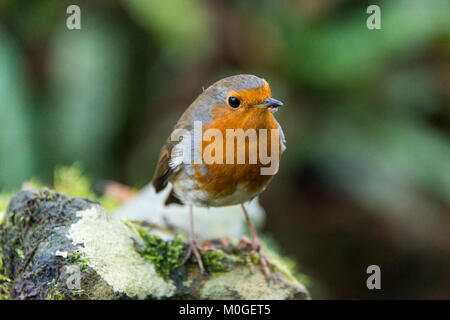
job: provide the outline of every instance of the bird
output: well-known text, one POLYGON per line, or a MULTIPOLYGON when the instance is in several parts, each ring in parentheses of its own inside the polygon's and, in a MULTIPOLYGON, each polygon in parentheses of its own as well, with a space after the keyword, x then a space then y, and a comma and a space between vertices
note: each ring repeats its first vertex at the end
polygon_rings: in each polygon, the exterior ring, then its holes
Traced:
POLYGON ((263 272, 269 280, 271 274, 269 268, 270 262, 261 251, 261 242, 245 207, 244 203, 254 198, 264 191, 278 169, 278 163, 275 171, 264 174, 260 171, 267 167, 260 159, 249 161, 256 151, 253 147, 265 148, 278 156, 274 161, 279 161, 282 153, 286 148, 285 137, 280 125, 273 115, 284 104, 271 96, 271 89, 267 81, 257 76, 248 74, 241 74, 224 78, 204 89, 201 93, 184 112, 176 124, 172 133, 162 147, 157 165, 151 182, 158 194, 169 185, 171 189, 165 203, 167 205, 173 203, 189 206, 189 247, 184 263, 195 254, 201 273, 206 273, 194 232, 193 207, 219 207, 240 204, 246 219, 251 235, 251 249, 258 254, 263 272), (245 148, 240 150, 244 155, 244 161, 237 161, 241 155, 234 146, 227 148, 228 139, 218 140, 217 134, 227 135, 230 130, 239 131, 244 132, 254 130, 255 134, 244 137, 245 148), (201 134, 211 129, 216 135, 209 140, 201 135, 199 143, 195 143, 195 137, 200 134, 193 131, 201 127, 201 134), (217 161, 203 161, 206 150, 216 141, 217 149, 209 155, 217 161), (187 135, 173 139, 176 131, 183 132, 187 135), (267 134, 263 136, 261 129, 266 130, 267 134), (227 153, 232 161, 227 161, 227 153), (250 141, 256 136, 256 141, 250 141), (248 155, 244 154, 248 149, 248 155))

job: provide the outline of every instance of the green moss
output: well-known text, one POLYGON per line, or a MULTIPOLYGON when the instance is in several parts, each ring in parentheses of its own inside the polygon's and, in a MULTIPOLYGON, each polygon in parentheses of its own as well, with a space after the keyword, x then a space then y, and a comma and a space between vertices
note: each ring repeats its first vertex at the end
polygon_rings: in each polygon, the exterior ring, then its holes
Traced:
POLYGON ((55 279, 51 282, 48 282, 42 285, 47 287, 47 288, 44 294, 45 295, 44 300, 64 300, 78 298, 88 298, 89 300, 89 295, 84 291, 86 290, 78 289, 72 289, 68 290, 67 288, 61 288, 61 285, 57 283, 55 279))
MULTIPOLYGON (((108 216, 108 212, 100 206, 91 206, 90 208, 77 212, 78 220, 70 226, 67 236, 80 251, 83 257, 89 258, 89 268, 96 272, 102 280, 106 281, 113 291, 107 291, 114 295, 123 294, 131 298, 143 299, 149 296, 159 298, 172 296, 175 290, 175 286, 172 281, 166 281, 156 270, 155 265, 142 257, 136 250, 136 245, 144 246, 143 240, 118 218, 108 216)), ((96 287, 88 291, 92 296, 96 296, 100 289, 96 287)))
POLYGON ((60 291, 55 288, 50 290, 49 291, 46 297, 45 296, 45 300, 66 300, 65 296, 60 291))
POLYGON ((223 272, 228 270, 229 266, 227 262, 227 255, 220 249, 216 250, 201 253, 201 256, 206 268, 210 272, 223 272))
POLYGON ((66 300, 66 296, 60 291, 58 287, 55 278, 53 281, 42 284, 38 287, 47 287, 46 292, 42 294, 44 295, 44 300, 66 300))
POLYGON ((68 258, 71 263, 74 263, 80 265, 82 271, 86 270, 88 268, 89 258, 84 258, 82 257, 82 253, 78 250, 76 250, 69 255, 68 254, 68 258))
POLYGON ((167 280, 169 277, 172 271, 180 267, 183 261, 183 254, 185 251, 184 243, 181 237, 177 237, 169 241, 165 241, 159 237, 150 233, 145 228, 139 227, 137 229, 138 233, 143 240, 145 245, 145 248, 136 248, 143 258, 149 260, 155 267, 157 273, 167 280))
POLYGON ((25 257, 23 250, 19 249, 21 248, 16 248, 15 250, 20 259, 22 259, 22 261, 25 257))
POLYGON ((4 274, 3 266, 3 262, 1 248, 1 243, 0 246, 0 300, 6 300, 9 298, 10 292, 10 288, 11 280, 7 277, 4 274))
POLYGON ((89 293, 88 295, 85 290, 81 289, 71 289, 70 292, 71 296, 74 297, 90 299, 89 293))
POLYGON ((10 295, 10 280, 7 278, 1 275, 0 276, 0 300, 8 300, 10 295))
MULTIPOLYGON (((144 258, 148 260, 154 265, 156 270, 163 278, 168 279, 172 272, 180 268, 184 267, 183 262, 185 256, 187 252, 187 245, 185 244, 182 236, 178 235, 172 240, 165 241, 158 236, 149 232, 146 228, 134 225, 130 222, 126 224, 138 233, 144 242, 144 247, 136 249, 144 258)), ((221 249, 213 249, 215 250, 203 251, 200 253, 204 264, 207 271, 211 273, 227 272, 232 269, 233 264, 239 263, 244 264, 250 263, 250 259, 246 253, 237 250, 226 252, 221 249)), ((194 255, 185 265, 196 265, 197 261, 194 255)))
POLYGON ((247 260, 244 254, 236 252, 231 253, 227 253, 220 249, 216 249, 214 250, 201 252, 202 259, 208 272, 225 272, 230 270, 233 264, 239 263, 244 264, 248 261, 247 260))

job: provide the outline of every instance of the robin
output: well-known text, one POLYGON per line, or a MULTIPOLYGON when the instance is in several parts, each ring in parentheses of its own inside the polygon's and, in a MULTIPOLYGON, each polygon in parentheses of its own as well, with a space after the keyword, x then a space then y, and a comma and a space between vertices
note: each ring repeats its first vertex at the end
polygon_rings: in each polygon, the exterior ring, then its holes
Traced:
POLYGON ((270 277, 267 258, 261 253, 261 244, 252 222, 243 203, 252 199, 264 190, 277 171, 261 174, 267 164, 260 159, 250 161, 256 151, 253 147, 260 146, 259 154, 270 149, 278 157, 274 160, 279 161, 281 153, 285 149, 282 129, 274 117, 274 113, 283 103, 271 97, 271 90, 268 83, 263 79, 253 75, 235 75, 218 81, 203 91, 187 109, 175 125, 174 131, 179 130, 195 135, 196 124, 200 123, 201 132, 213 129, 216 135, 208 141, 203 135, 200 144, 189 145, 193 140, 192 136, 174 140, 172 135, 167 140, 161 151, 152 182, 157 193, 163 190, 171 182, 171 190, 165 204, 175 203, 188 205, 190 218, 189 249, 185 262, 194 254, 198 262, 201 272, 205 270, 194 235, 193 216, 193 206, 216 207, 240 204, 242 208, 252 236, 251 247, 259 256, 261 265, 267 278, 270 277), (245 148, 239 150, 248 153, 244 161, 234 144, 228 148, 228 138, 224 140, 222 150, 217 134, 227 135, 232 130, 240 130, 245 133, 253 130, 253 134, 244 135, 245 148), (217 149, 210 154, 216 161, 206 161, 204 152, 215 142, 217 149), (191 153, 187 157, 181 153, 186 152, 191 153), (251 137, 256 137, 256 141, 251 141, 251 137), (268 134, 260 133, 266 129, 268 134), (231 161, 226 157, 231 154, 231 161), (196 158, 201 162, 191 159, 196 158))

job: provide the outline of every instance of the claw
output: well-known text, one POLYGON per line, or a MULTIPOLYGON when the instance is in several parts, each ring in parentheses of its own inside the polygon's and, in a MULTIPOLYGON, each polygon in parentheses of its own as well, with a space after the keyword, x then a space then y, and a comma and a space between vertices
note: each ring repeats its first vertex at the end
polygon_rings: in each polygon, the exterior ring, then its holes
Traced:
POLYGON ((185 257, 182 263, 183 264, 185 264, 192 256, 192 254, 193 252, 198 262, 199 268, 202 274, 203 273, 207 273, 202 260, 197 243, 195 239, 190 239, 189 243, 189 247, 188 252, 185 257))
POLYGON ((269 283, 271 282, 272 276, 268 266, 269 264, 273 266, 273 262, 272 264, 263 254, 261 248, 261 244, 258 236, 257 235, 252 222, 251 221, 249 217, 246 209, 244 205, 242 203, 241 206, 245 215, 248 225, 252 235, 252 240, 251 242, 252 250, 258 254, 263 272, 266 278, 269 283))
POLYGON ((195 253, 194 254, 197 259, 198 263, 201 273, 207 273, 204 267, 203 263, 195 237, 193 229, 193 213, 192 206, 190 206, 189 214, 190 218, 189 242, 189 249, 187 254, 183 261, 183 265, 184 264, 192 257, 192 253, 195 253))
POLYGON ((270 271, 268 266, 271 265, 273 266, 273 263, 262 253, 261 246, 259 238, 254 238, 252 242, 252 247, 253 251, 257 253, 259 257, 262 269, 266 278, 269 283, 272 279, 272 275, 270 271))

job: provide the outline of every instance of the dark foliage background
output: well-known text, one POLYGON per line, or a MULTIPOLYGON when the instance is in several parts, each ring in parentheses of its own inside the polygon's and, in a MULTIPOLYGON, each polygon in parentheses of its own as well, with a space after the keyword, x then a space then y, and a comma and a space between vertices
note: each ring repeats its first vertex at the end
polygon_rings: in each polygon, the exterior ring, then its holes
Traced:
POLYGON ((260 199, 268 213, 266 231, 274 236, 285 253, 297 259, 303 272, 310 275, 312 296, 319 298, 450 298, 450 214, 449 84, 450 66, 450 3, 446 1, 401 0, 391 1, 301 0, 295 1, 255 0, 251 1, 151 0, 91 1, 0 0, 0 190, 12 191, 32 176, 50 184, 54 166, 81 161, 92 180, 110 179, 141 188, 151 179, 159 149, 180 114, 206 86, 225 76, 240 73, 256 74, 269 80, 274 96, 284 101, 286 106, 277 116, 287 136, 288 149, 283 158, 279 174, 260 199), (382 291, 369 291, 366 287, 366 266, 378 264, 382 272, 382 291), (82 14, 82 29, 70 31, 66 28, 66 9, 69 4, 79 4, 82 14), (370 3, 381 6, 382 30, 368 30, 366 8, 370 3))

